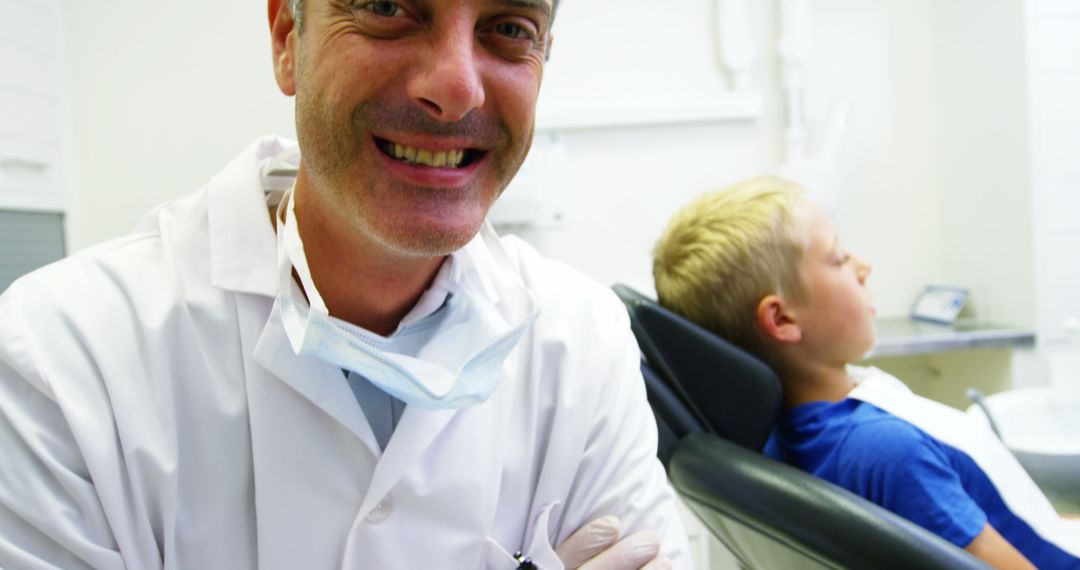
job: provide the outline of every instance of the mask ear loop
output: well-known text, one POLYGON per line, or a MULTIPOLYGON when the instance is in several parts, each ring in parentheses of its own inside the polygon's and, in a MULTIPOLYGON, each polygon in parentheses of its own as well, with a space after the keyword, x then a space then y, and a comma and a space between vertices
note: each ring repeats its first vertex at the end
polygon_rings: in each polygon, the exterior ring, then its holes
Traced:
POLYGON ((328 309, 311 276, 304 249, 302 238, 299 233, 294 209, 295 203, 295 191, 288 191, 278 208, 278 216, 284 209, 284 221, 279 216, 279 230, 287 259, 299 278, 311 310, 323 316, 329 316, 328 309))
MULTIPOLYGON (((294 283, 293 271, 302 276, 306 273, 306 268, 294 262, 294 251, 297 246, 303 256, 303 247, 295 228, 295 218, 289 219, 289 206, 292 202, 292 190, 274 193, 281 198, 274 212, 277 228, 277 258, 279 278, 279 290, 277 299, 286 334, 294 351, 298 354, 310 348, 309 344, 315 340, 314 328, 319 326, 322 315, 318 315, 318 308, 322 301, 313 285, 301 278, 301 284, 294 283), (302 298, 306 293, 307 301, 302 298)), ((300 261, 307 263, 302 256, 300 261)))

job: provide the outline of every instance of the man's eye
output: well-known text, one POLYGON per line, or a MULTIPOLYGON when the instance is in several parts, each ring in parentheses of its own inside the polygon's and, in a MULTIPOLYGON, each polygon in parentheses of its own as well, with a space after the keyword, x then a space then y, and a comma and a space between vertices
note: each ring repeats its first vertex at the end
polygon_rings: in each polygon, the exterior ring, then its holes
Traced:
POLYGON ((391 1, 374 1, 363 4, 363 8, 377 15, 387 17, 392 17, 400 15, 403 9, 396 3, 391 1))
POLYGON ((496 33, 512 39, 531 39, 531 37, 527 30, 522 26, 511 22, 504 22, 496 25, 494 29, 496 33))

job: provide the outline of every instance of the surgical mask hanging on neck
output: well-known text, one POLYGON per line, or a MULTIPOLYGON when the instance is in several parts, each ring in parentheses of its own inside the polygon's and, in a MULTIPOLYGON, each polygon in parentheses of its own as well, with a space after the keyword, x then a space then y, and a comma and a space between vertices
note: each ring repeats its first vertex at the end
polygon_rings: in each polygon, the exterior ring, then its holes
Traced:
POLYGON ((400 335, 382 337, 331 316, 311 276, 295 216, 292 192, 283 197, 278 213, 277 250, 279 274, 278 304, 284 327, 292 348, 297 354, 314 356, 337 367, 360 374, 377 386, 407 404, 429 409, 459 408, 485 401, 495 390, 501 377, 502 365, 539 313, 528 290, 521 286, 520 293, 527 296, 530 313, 510 324, 485 294, 482 287, 466 274, 443 307, 400 335), (292 278, 294 269, 303 287, 302 291, 292 278))

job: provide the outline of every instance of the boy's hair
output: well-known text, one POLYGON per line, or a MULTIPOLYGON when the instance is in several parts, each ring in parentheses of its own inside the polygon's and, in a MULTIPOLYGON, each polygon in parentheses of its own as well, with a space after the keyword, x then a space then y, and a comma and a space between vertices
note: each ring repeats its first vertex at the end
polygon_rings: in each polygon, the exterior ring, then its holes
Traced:
POLYGON ((653 273, 659 302, 663 306, 712 331, 771 364, 774 358, 757 331, 756 312, 759 301, 771 293, 799 300, 803 294, 799 265, 804 247, 803 240, 791 232, 792 213, 802 194, 802 189, 794 183, 775 177, 760 177, 740 182, 721 191, 703 195, 677 212, 654 248, 653 273))

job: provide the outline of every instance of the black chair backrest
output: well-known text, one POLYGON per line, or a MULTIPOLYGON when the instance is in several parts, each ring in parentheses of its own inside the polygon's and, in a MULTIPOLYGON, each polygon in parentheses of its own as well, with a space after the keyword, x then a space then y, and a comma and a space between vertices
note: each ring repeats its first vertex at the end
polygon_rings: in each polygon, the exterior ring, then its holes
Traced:
POLYGON ((658 456, 665 468, 669 465, 670 459, 676 445, 680 439, 690 433, 707 431, 685 405, 682 398, 643 361, 641 368, 649 403, 657 423, 658 433, 658 456))
POLYGON ((631 318, 631 325, 647 364, 679 401, 675 403, 664 401, 658 409, 653 405, 659 421, 667 423, 678 438, 697 431, 709 431, 754 451, 761 451, 781 408, 781 393, 778 379, 771 369, 760 361, 712 333, 661 307, 657 303, 625 285, 618 284, 612 288, 628 308, 631 318), (682 378, 702 379, 694 382, 681 382, 682 378))

